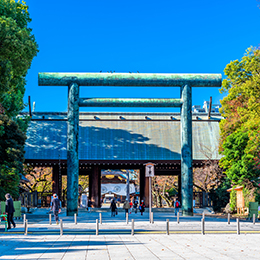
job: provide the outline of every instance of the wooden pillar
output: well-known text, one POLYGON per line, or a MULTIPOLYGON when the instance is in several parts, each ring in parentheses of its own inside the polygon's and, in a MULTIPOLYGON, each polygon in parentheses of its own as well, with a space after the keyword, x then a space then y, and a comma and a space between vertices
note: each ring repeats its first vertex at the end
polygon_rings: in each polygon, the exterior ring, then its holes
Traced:
POLYGON ((60 185, 59 180, 59 165, 54 165, 52 168, 52 191, 53 195, 55 192, 59 197, 60 199, 59 189, 60 191, 59 183, 60 185))
POLYGON ((92 178, 93 172, 93 168, 92 166, 91 172, 89 174, 89 185, 88 196, 88 200, 91 199, 92 193, 92 178))
POLYGON ((149 177, 145 177, 144 180, 145 178, 144 187, 144 195, 143 199, 145 203, 145 205, 148 209, 149 205, 149 177))
POLYGON ((100 208, 101 206, 101 201, 100 203, 101 195, 101 170, 98 166, 94 166, 89 179, 89 196, 92 202, 94 207, 100 208))
POLYGON ((183 101, 181 108, 181 175, 182 181, 181 179, 182 191, 182 214, 185 216, 193 215, 193 182, 192 159, 192 92, 192 88, 188 85, 184 85, 181 89, 181 98, 183 101))
POLYGON ((144 194, 143 199, 146 207, 148 208, 149 206, 149 177, 145 177, 145 168, 143 169, 144 181, 144 194))
POLYGON ((58 184, 59 182, 58 189, 58 193, 57 194, 59 198, 62 202, 63 204, 63 200, 61 196, 62 196, 62 175, 61 170, 59 165, 59 172, 58 177, 59 175, 58 184))
POLYGON ((150 179, 145 177, 145 167, 141 167, 143 168, 140 168, 140 201, 143 200, 144 200, 146 207, 148 206, 149 202, 149 180, 145 180, 148 179, 150 179))
POLYGON ((78 189, 79 167, 78 146, 79 124, 79 86, 75 83, 71 83, 68 88, 68 113, 67 136, 67 216, 72 216, 78 213, 78 189))

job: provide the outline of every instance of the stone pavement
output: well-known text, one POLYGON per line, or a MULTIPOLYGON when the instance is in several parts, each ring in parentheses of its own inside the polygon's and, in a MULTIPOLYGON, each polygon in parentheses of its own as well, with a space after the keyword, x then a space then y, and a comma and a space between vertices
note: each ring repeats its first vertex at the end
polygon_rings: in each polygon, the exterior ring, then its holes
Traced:
POLYGON ((55 235, 45 236, 32 236, 12 235, 0 236, 0 259, 53 259, 72 260, 91 259, 102 260, 111 259, 115 260, 132 259, 140 260, 167 259, 190 259, 194 260, 199 259, 260 259, 260 253, 259 245, 260 241, 260 235, 249 234, 245 235, 224 234, 220 235, 213 234, 204 236, 197 234, 179 234, 177 235, 137 235, 133 236, 129 235, 103 235, 99 236, 93 235, 71 235, 59 236, 55 235))
POLYGON ((205 235, 201 235, 201 216, 185 217, 181 216, 179 225, 177 219, 172 212, 154 212, 154 224, 149 223, 149 216, 147 211, 142 217, 139 213, 129 215, 129 222, 127 225, 124 212, 120 212, 116 217, 111 217, 110 212, 102 211, 102 224, 99 224, 99 235, 96 235, 96 221, 99 217, 101 212, 97 210, 90 213, 80 210, 77 219, 77 224, 74 223, 74 217, 67 217, 64 210, 60 216, 63 221, 64 233, 60 237, 60 225, 53 224, 49 225, 49 216, 46 212, 46 209, 38 209, 32 214, 27 214, 27 218, 29 223, 28 235, 24 236, 24 227, 22 219, 16 221, 17 227, 7 232, 3 232, 3 225, 0 234, 0 259, 148 259, 248 259, 260 259, 260 224, 258 221, 255 225, 250 221, 240 221, 241 234, 237 235, 237 227, 236 220, 232 218, 230 226, 227 223, 227 219, 206 216, 205 221, 205 235), (170 234, 166 236, 166 219, 170 220, 170 234), (134 219, 134 236, 131 235, 131 220, 134 219))

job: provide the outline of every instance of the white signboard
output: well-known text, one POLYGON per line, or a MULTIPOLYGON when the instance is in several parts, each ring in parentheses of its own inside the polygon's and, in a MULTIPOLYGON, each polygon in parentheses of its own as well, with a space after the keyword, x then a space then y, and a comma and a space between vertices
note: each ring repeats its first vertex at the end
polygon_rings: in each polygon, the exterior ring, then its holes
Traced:
POLYGON ((148 177, 154 177, 154 164, 150 163, 148 163, 147 165, 146 163, 145 172, 145 176, 148 177))

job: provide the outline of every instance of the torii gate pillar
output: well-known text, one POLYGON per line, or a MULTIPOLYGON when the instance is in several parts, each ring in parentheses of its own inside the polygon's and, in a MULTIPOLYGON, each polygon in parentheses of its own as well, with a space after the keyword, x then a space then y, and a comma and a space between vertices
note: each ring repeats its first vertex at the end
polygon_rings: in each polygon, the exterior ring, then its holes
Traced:
POLYGON ((190 85, 185 85, 181 87, 181 98, 183 101, 181 108, 181 178, 182 210, 182 215, 193 215, 193 204, 192 206, 193 198, 193 180, 192 157, 192 89, 190 85))
POLYGON ((79 136, 79 85, 75 83, 71 83, 68 88, 68 113, 67 136, 67 172, 68 170, 67 179, 67 216, 72 216, 78 213, 78 188, 79 166, 78 142, 79 136))

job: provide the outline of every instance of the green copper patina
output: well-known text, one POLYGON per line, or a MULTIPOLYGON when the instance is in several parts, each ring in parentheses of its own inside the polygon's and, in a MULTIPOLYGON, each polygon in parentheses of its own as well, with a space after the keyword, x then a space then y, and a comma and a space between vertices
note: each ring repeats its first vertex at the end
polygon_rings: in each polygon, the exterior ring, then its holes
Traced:
POLYGON ((68 187, 67 200, 67 215, 72 215, 77 212, 78 184, 79 165, 78 158, 79 113, 79 106, 94 107, 110 106, 119 107, 181 107, 181 168, 182 190, 182 209, 183 215, 193 215, 193 210, 192 206, 193 202, 192 147, 192 87, 221 87, 221 74, 158 74, 112 73, 39 73, 39 86, 68 86, 69 90, 68 95, 68 121, 67 144, 67 162, 68 176, 67 183, 68 187), (91 99, 83 98, 79 99, 79 86, 129 86, 152 87, 160 86, 163 87, 173 87, 177 86, 181 87, 181 99, 115 99, 97 98, 91 99))
POLYGON ((185 217, 185 215, 193 215, 193 179, 192 158, 193 160, 192 153, 192 89, 190 85, 185 85, 181 87, 181 97, 183 101, 183 105, 181 107, 181 183, 182 205, 182 213, 185 217))
POLYGON ((79 86, 75 83, 73 83, 68 86, 68 115, 67 138, 67 215, 72 216, 78 213, 78 189, 79 167, 78 143, 79 129, 79 86))
POLYGON ((183 103, 181 99, 159 99, 151 98, 147 99, 143 98, 143 99, 121 98, 80 98, 79 101, 79 106, 82 107, 180 107, 183 103))
POLYGON ((39 73, 39 86, 67 86, 72 83, 76 83, 80 86, 132 86, 153 87, 160 86, 171 87, 178 86, 189 85, 193 87, 219 87, 221 84, 221 74, 163 74, 141 73, 39 73))

